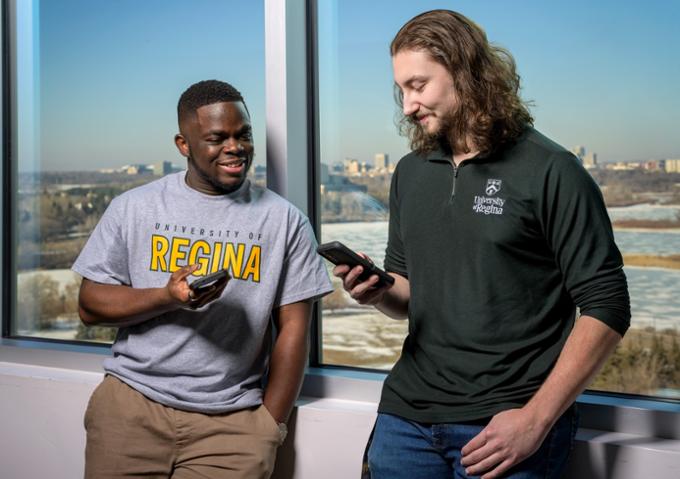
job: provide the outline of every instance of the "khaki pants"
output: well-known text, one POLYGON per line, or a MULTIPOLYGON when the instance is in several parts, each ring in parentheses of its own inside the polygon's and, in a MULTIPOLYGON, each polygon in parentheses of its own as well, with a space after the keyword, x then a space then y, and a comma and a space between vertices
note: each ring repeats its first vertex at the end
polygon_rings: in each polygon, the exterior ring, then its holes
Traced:
POLYGON ((278 426, 264 406, 224 414, 212 415, 183 411, 167 407, 150 400, 113 376, 106 376, 90 398, 84 420, 87 435, 85 479, 127 478, 132 477, 186 479, 203 478, 248 479, 269 478, 272 472, 280 439, 278 426))

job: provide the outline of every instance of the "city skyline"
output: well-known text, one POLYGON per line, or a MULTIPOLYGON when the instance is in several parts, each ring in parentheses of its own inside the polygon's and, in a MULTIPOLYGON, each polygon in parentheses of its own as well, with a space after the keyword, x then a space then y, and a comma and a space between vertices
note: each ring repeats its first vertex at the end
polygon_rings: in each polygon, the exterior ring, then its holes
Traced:
MULTIPOLYGON (((396 113, 388 45, 398 28, 415 14, 433 8, 454 8, 483 26, 490 40, 508 49, 516 59, 523 86, 522 97, 533 102, 537 128, 569 149, 579 145, 597 153, 599 162, 629 161, 680 157, 680 139, 674 130, 680 122, 680 63, 674 26, 680 18, 680 7, 656 0, 645 3, 603 1, 593 4, 582 0, 545 3, 534 0, 516 2, 510 10, 502 0, 466 1, 330 1, 319 1, 319 94, 321 161, 329 165, 348 157, 371 163, 375 153, 387 153, 393 163, 409 150, 405 139, 398 136, 394 121, 396 113)), ((177 129, 175 108, 178 96, 190 84, 204 78, 221 78, 242 90, 253 119, 257 165, 265 160, 264 27, 264 2, 199 0, 190 4, 157 0, 106 2, 94 10, 88 0, 33 1, 32 35, 19 36, 18 54, 33 56, 34 103, 23 101, 32 91, 19 92, 19 125, 35 140, 34 153, 19 144, 19 154, 35 154, 33 161, 20 161, 19 170, 93 170, 130 164, 163 161, 184 164, 171 141, 177 129), (33 118, 38 126, 25 124, 33 118), (36 112, 24 114, 32 106, 36 112)))

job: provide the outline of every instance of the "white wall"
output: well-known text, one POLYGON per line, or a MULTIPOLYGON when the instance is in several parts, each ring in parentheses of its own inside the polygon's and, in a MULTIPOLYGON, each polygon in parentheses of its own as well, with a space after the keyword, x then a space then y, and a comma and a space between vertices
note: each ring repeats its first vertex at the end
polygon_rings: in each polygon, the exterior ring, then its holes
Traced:
POLYGON ((67 370, 4 363, 0 363, 0 476, 4 479, 25 479, 50 478, 61 479, 82 477, 85 436, 83 426, 83 416, 89 396, 102 377, 101 373, 71 372, 67 370))
POLYGON ((302 398, 291 419, 290 436, 280 450, 273 479, 334 479, 359 478, 364 448, 376 416, 376 404, 372 403, 332 399, 302 398))
MULTIPOLYGON (((90 393, 103 376, 91 362, 101 362, 101 356, 75 355, 87 367, 73 369, 55 361, 55 367, 27 364, 24 357, 20 363, 7 361, 0 345, 0 476, 4 479, 34 479, 48 477, 55 479, 70 479, 82 477, 84 442, 85 438, 82 419, 90 393)), ((380 389, 380 381, 309 374, 305 384, 305 396, 301 398, 291 421, 289 438, 280 451, 274 479, 343 479, 359 477, 364 446, 375 417, 376 402, 380 389)), ((630 434, 581 429, 567 477, 582 479, 680 478, 680 441, 630 434)), ((43 353, 24 351, 23 356, 43 353)))

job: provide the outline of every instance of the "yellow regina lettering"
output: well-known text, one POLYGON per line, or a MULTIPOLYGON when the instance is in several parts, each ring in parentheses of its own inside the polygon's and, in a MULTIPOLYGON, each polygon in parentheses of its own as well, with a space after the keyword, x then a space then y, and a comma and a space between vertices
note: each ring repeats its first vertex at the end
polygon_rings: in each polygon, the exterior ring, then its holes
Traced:
POLYGON ((236 279, 249 280, 255 282, 260 282, 261 256, 261 245, 247 245, 243 243, 215 242, 211 243, 203 239, 192 241, 185 237, 167 237, 155 234, 151 238, 151 256, 150 271, 173 272, 186 265, 196 263, 201 266, 193 275, 200 276, 225 268, 229 269, 231 276, 236 279))

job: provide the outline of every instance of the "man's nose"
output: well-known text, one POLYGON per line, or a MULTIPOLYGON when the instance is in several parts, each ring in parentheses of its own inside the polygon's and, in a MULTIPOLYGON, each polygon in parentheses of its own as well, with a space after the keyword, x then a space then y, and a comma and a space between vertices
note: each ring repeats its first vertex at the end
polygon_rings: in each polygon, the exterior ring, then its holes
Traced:
POLYGON ((411 95, 405 94, 403 97, 403 113, 405 116, 409 116, 415 113, 418 109, 418 104, 413 99, 411 95))
POLYGON ((223 149, 225 152, 234 154, 235 153, 239 153, 243 151, 244 147, 238 140, 231 138, 226 140, 224 144, 223 149))

